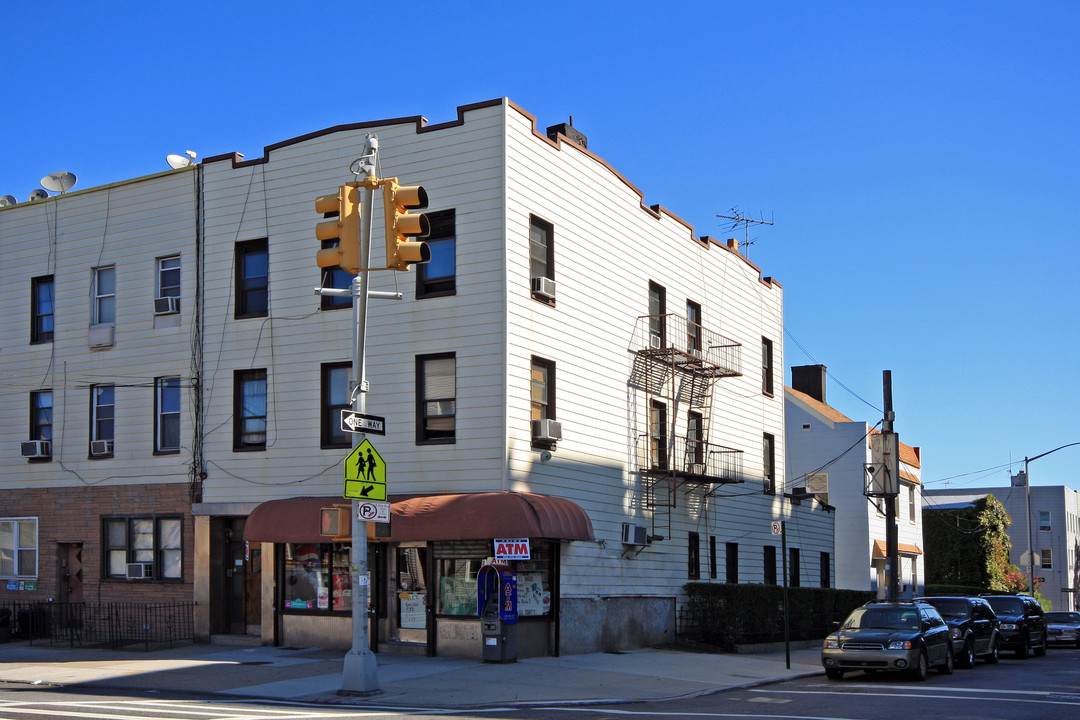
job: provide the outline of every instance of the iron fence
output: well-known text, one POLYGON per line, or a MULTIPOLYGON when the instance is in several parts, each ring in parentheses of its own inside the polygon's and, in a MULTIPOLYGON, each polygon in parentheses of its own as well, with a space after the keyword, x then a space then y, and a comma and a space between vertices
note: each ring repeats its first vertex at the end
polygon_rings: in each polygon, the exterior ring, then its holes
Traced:
POLYGON ((10 638, 26 640, 33 644, 68 645, 72 647, 99 647, 117 649, 135 645, 154 646, 194 641, 193 622, 194 602, 152 603, 65 603, 0 601, 0 641, 10 638))

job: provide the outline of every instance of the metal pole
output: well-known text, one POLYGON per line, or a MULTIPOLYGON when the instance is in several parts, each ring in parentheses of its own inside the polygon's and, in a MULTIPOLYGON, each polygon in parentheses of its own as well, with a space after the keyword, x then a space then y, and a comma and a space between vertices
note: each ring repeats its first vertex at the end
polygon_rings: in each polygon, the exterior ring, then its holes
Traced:
POLYGON ((1026 511, 1026 525, 1028 545, 1028 561, 1029 591, 1033 598, 1035 594, 1034 577, 1034 564, 1032 530, 1030 499, 1030 491, 1029 458, 1025 457, 1024 462, 1025 489, 1026 511))
MULTIPOLYGON (((886 532, 886 562, 889 569, 886 599, 890 602, 897 602, 899 595, 899 581, 900 571, 896 509, 899 486, 899 464, 896 457, 887 457, 886 479, 889 484, 886 490, 896 487, 897 492, 887 492, 885 496, 886 504, 885 512, 886 532)), ((883 370, 883 389, 884 415, 882 427, 882 435, 894 435, 893 428, 894 415, 892 401, 891 371, 883 370)), ((895 443, 883 442, 884 448, 893 448, 898 453, 899 441, 895 443)))
MULTIPOLYGON (((351 501, 352 516, 351 520, 352 624, 351 649, 344 659, 342 678, 342 691, 350 694, 369 695, 380 692, 376 658, 369 648, 368 611, 369 587, 367 534, 367 522, 359 520, 357 499, 351 501)), ((366 408, 365 348, 368 301, 368 272, 362 271, 353 279, 350 289, 353 300, 355 327, 355 338, 352 372, 355 385, 352 395, 352 409, 363 414, 366 408)), ((360 257, 364 268, 370 267, 373 188, 364 188, 361 205, 364 218, 361 223, 360 240, 360 257)), ((371 153, 370 172, 374 172, 377 141, 370 136, 365 149, 371 153)), ((353 447, 359 445, 364 436, 358 433, 352 433, 353 447)))
POLYGON ((791 666, 790 655, 790 646, 789 623, 788 562, 787 547, 786 524, 786 520, 781 520, 782 556, 783 586, 783 599, 784 611, 783 616, 786 668, 790 670, 791 666))

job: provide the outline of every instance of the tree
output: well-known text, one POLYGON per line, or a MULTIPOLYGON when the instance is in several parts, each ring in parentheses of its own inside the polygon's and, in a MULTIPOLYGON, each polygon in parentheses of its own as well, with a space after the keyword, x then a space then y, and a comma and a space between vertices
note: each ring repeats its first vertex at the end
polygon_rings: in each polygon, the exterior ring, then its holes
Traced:
POLYGON ((991 494, 963 508, 924 508, 923 532, 925 549, 926 581, 928 585, 956 585, 1005 591, 1010 589, 1010 573, 1016 569, 1008 562, 1011 543, 1007 534, 1011 521, 1003 505, 991 494))

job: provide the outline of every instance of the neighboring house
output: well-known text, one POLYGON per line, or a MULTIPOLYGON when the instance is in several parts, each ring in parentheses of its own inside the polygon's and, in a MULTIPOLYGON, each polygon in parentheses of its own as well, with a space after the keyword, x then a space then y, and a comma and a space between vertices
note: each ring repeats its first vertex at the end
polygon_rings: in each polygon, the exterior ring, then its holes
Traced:
MULTIPOLYGON (((862 421, 853 421, 826 403, 826 369, 824 365, 792 367, 792 387, 786 388, 787 479, 790 487, 824 496, 836 512, 835 547, 837 588, 877 591, 879 598, 887 592, 885 500, 866 496, 866 465, 872 462, 870 436, 875 430, 872 424, 862 421)), ((921 499, 921 468, 920 449, 900 442, 900 484, 896 505, 900 563, 899 590, 902 597, 911 598, 923 591, 924 580, 921 499)))
POLYGON ((1078 526, 1080 494, 1066 486, 1031 486, 1029 498, 1026 474, 1022 471, 1012 478, 1010 487, 986 488, 952 488, 923 491, 927 508, 963 507, 992 493, 1004 506, 1013 522, 1008 530, 1011 547, 1009 560, 1027 576, 1032 572, 1040 586, 1040 594, 1050 602, 1053 610, 1069 611, 1078 609, 1075 590, 1080 586, 1080 563, 1077 558, 1080 545, 1080 530, 1078 526), (1029 563, 1029 546, 1034 552, 1033 563, 1029 563))
MULTIPOLYGON (((789 582, 809 586, 834 585, 833 514, 820 501, 795 502, 785 491, 784 408, 782 402, 782 288, 728 244, 700 236, 665 208, 644 205, 641 191, 588 149, 583 134, 564 124, 539 133, 533 117, 507 99, 459 107, 456 120, 429 126, 419 117, 339 126, 269 146, 259 159, 221 154, 191 168, 130 182, 131 192, 163 182, 173 189, 144 208, 139 245, 120 244, 111 224, 89 233, 103 249, 81 249, 77 258, 112 256, 120 274, 152 269, 160 251, 198 261, 185 275, 180 327, 163 344, 149 323, 118 324, 115 348, 90 352, 94 375, 71 376, 68 356, 30 348, 18 392, 29 401, 47 366, 65 401, 53 403, 70 428, 61 439, 68 458, 72 419, 86 407, 78 382, 122 384, 114 458, 89 462, 95 474, 58 467, 39 477, 36 462, 17 463, 14 440, 26 440, 26 409, 4 412, 5 491, 15 497, 59 478, 72 495, 46 509, 59 519, 79 512, 102 533, 84 532, 83 563, 98 567, 111 524, 79 498, 137 482, 153 491, 169 460, 184 507, 182 583, 195 605, 196 635, 249 634, 268 644, 350 646, 350 538, 321 535, 320 509, 342 505, 343 463, 353 439, 338 424, 352 387, 353 319, 350 302, 312 294, 315 285, 347 287, 349 275, 316 267, 315 197, 335 193, 372 132, 381 147, 379 175, 427 188, 432 261, 406 272, 371 272, 371 291, 401 291, 402 300, 371 300, 367 328, 366 411, 386 419, 386 435, 369 437, 385 465, 392 512, 389 527, 370 525, 371 643, 378 649, 480 657, 475 578, 498 538, 528 538, 530 558, 512 561, 519 579, 518 652, 524 656, 618 649, 673 640, 687 581, 784 582, 775 520, 787 520, 789 582), (135 391, 179 372, 183 388, 179 455, 164 456, 130 445, 153 419, 135 391), (175 242, 153 227, 160 215, 182 222, 175 242)), ((42 202, 67 223, 44 223, 37 202, 0 210, 2 249, 40 262, 3 263, 6 317, 26 316, 34 276, 89 272, 70 258, 50 267, 26 224, 64 228, 78 226, 74 193, 42 202)), ((73 316, 85 317, 89 289, 80 287, 57 310, 57 336, 75 335, 73 316)), ((56 534, 37 535, 39 592, 55 576, 56 534)), ((126 314, 154 298, 149 282, 133 279, 116 300, 126 314)), ((108 215, 120 189, 101 188, 81 211, 108 215)), ((382 265, 381 196, 376 193, 373 265, 382 265)), ((3 347, 26 346, 26 324, 8 323, 3 347)), ((44 511, 28 499, 17 514, 31 519, 44 511)), ((117 585, 117 590, 160 584, 157 579, 117 585)))

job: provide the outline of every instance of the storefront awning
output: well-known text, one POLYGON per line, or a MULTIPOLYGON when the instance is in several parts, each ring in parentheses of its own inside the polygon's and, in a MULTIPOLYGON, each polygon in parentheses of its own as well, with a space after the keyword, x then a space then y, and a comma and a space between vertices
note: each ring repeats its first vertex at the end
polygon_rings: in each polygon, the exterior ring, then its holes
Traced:
MULTIPOLYGON (((898 554, 906 556, 913 556, 922 555, 923 551, 917 546, 903 543, 898 543, 898 554)), ((886 558, 886 542, 881 540, 874 540, 872 555, 872 559, 881 559, 886 558)))
MULTIPOLYGON (((578 505, 566 499, 531 493, 498 492, 416 496, 391 496, 391 537, 381 539, 390 542, 459 540, 522 537, 567 540, 594 540, 593 529, 587 513, 578 505)), ((276 542, 311 543, 328 542, 329 538, 320 534, 320 509, 349 503, 340 497, 297 497, 263 502, 251 512, 245 525, 244 539, 250 542, 276 542)))

